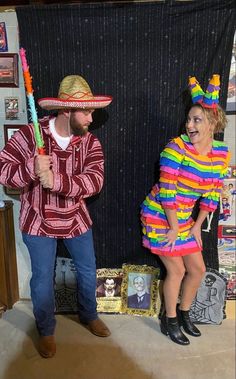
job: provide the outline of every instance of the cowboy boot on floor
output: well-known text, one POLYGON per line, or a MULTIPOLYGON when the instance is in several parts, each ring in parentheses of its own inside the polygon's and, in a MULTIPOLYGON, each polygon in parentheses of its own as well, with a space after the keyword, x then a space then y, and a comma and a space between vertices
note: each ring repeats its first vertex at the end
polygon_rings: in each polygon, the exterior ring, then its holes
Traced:
POLYGON ((40 355, 44 358, 50 358, 54 356, 56 352, 56 345, 55 340, 53 335, 49 335, 51 336, 40 336, 39 339, 39 350, 38 348, 40 355))
POLYGON ((96 319, 91 321, 90 321, 86 323, 87 327, 91 332, 92 333, 97 336, 102 337, 107 337, 111 335, 111 333, 110 331, 103 321, 99 318, 96 319))
POLYGON ((192 336, 198 337, 201 336, 201 333, 199 329, 194 325, 189 316, 189 311, 184 311, 180 309, 179 310, 179 306, 177 306, 177 315, 179 323, 179 325, 183 327, 184 331, 188 334, 192 336))
POLYGON ((189 345, 190 343, 189 339, 184 335, 179 326, 177 317, 168 318, 164 313, 161 318, 160 328, 162 333, 165 335, 170 337, 172 341, 178 344, 183 345, 189 345))

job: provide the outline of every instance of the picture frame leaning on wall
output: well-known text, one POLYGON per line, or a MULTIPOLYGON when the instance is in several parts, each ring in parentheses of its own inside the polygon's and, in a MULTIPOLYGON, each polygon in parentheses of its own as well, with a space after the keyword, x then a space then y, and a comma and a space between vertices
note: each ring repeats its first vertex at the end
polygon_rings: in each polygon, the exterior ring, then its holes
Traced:
MULTIPOLYGON (((14 134, 15 133, 22 127, 25 126, 22 124, 4 124, 4 138, 5 144, 7 143, 14 134)), ((4 187, 4 190, 7 195, 18 195, 20 194, 20 190, 18 189, 6 187, 4 187)))
POLYGON ((97 278, 96 294, 97 306, 97 311, 101 313, 121 313, 121 289, 123 277, 123 273, 121 268, 112 269, 110 268, 102 268, 96 270, 97 278))
POLYGON ((128 265, 124 264, 122 267, 123 273, 123 278, 121 291, 122 313, 125 313, 133 315, 140 315, 147 316, 158 317, 160 310, 161 304, 161 300, 159 284, 160 284, 159 278, 160 272, 159 268, 154 267, 145 265, 141 266, 137 265, 128 265))

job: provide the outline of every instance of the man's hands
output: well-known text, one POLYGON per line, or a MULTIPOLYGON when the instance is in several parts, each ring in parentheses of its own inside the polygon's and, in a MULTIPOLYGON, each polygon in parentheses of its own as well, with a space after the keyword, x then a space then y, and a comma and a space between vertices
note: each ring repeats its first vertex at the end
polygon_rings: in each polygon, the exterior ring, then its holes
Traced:
POLYGON ((47 155, 37 155, 35 158, 35 174, 38 176, 41 183, 44 188, 49 188, 50 190, 53 186, 54 182, 54 177, 52 169, 51 170, 52 164, 52 157, 47 155))

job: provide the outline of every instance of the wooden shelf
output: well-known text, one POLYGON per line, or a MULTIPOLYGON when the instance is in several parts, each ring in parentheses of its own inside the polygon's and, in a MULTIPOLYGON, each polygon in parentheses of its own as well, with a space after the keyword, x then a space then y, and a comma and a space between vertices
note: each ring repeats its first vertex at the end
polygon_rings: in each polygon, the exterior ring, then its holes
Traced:
POLYGON ((13 201, 5 201, 5 206, 2 208, 0 208, 0 279, 0 314, 7 309, 11 309, 15 302, 19 300, 18 278, 17 267, 15 241, 14 223, 13 216, 13 201))

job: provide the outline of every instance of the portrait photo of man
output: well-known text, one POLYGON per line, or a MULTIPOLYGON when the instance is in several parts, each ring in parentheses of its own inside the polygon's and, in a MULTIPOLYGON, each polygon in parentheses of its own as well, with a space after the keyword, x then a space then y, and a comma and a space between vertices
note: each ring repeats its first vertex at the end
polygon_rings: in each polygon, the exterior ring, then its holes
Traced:
POLYGON ((150 307, 150 292, 149 294, 148 289, 147 281, 146 279, 147 275, 136 275, 131 278, 130 283, 131 281, 131 285, 128 289, 128 298, 127 304, 128 308, 145 309, 149 309, 150 307), (132 290, 133 294, 129 294, 132 290))
POLYGON ((100 284, 98 286, 96 292, 96 296, 99 297, 107 297, 105 298, 111 297, 115 297, 120 296, 120 284, 116 282, 114 278, 104 278, 104 281, 100 284))

